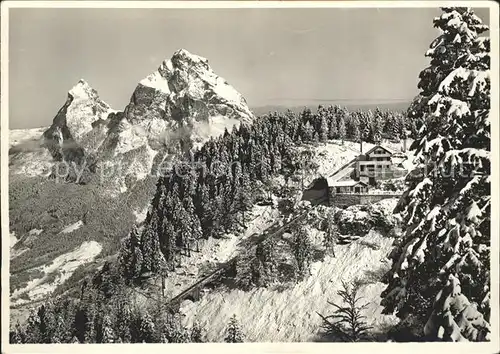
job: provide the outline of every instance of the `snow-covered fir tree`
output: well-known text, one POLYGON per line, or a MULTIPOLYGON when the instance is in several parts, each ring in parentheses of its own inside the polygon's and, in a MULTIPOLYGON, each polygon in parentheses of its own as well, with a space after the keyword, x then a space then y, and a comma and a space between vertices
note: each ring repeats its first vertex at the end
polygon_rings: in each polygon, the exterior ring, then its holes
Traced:
POLYGON ((328 138, 330 139, 334 139, 338 137, 337 117, 334 115, 333 110, 334 110, 332 105, 328 109, 328 138))
POLYGON ((255 252, 256 262, 259 278, 256 285, 261 286, 266 286, 272 283, 275 279, 277 275, 278 271, 278 263, 276 257, 275 245, 272 240, 267 240, 258 244, 255 252))
POLYGON ((338 129, 337 133, 338 137, 342 142, 343 145, 346 138, 346 129, 345 120, 344 116, 340 116, 338 122, 338 129))
POLYGON ((194 322, 192 328, 191 327, 190 339, 192 343, 201 343, 205 342, 205 335, 203 330, 200 326, 198 322, 194 322))
POLYGON ((315 133, 315 131, 313 127, 310 123, 310 121, 306 121, 303 128, 303 133, 302 137, 304 142, 312 141, 315 133))
POLYGON ((143 316, 141 320, 140 330, 140 334, 142 342, 147 343, 153 343, 155 342, 155 338, 156 330, 155 325, 151 316, 147 311, 143 316))
POLYGON ((239 321, 237 319, 236 315, 233 315, 230 319, 230 320, 226 329, 226 334, 224 340, 227 343, 240 343, 244 342, 244 335, 240 327, 239 321))
POLYGON ((372 327, 367 324, 367 318, 363 313, 370 303, 360 304, 361 298, 358 294, 361 284, 357 281, 350 287, 346 282, 342 281, 342 289, 336 292, 342 300, 342 304, 338 304, 328 301, 328 303, 336 308, 333 314, 325 316, 318 313, 322 320, 322 329, 326 335, 345 342, 358 342, 367 339, 369 331, 372 327))
POLYGON ((387 312, 395 312, 404 320, 411 318, 420 324, 422 336, 430 340, 459 341, 483 341, 489 339, 490 288, 490 106, 489 39, 478 37, 488 29, 470 8, 443 8, 443 14, 433 20, 442 33, 431 45, 425 56, 431 57, 430 66, 422 71, 420 76, 418 104, 413 105, 414 116, 419 117, 422 123, 411 149, 415 150, 417 167, 407 178, 409 185, 396 210, 404 216, 405 233, 392 252, 393 266, 384 279, 390 284, 383 294, 383 305, 387 312))
POLYGON ((323 245, 327 255, 335 256, 334 248, 338 240, 339 235, 338 228, 334 220, 333 215, 328 215, 325 220, 324 231, 325 232, 323 240, 323 245))
POLYGON ((326 142, 328 139, 329 128, 327 114, 328 116, 328 112, 327 109, 322 106, 318 106, 318 111, 317 113, 319 117, 319 125, 318 129, 319 139, 322 142, 326 142))
POLYGON ((141 271, 143 258, 142 253, 140 246, 140 237, 136 226, 134 225, 131 231, 129 236, 124 240, 119 253, 119 260, 120 269, 121 273, 125 279, 133 279, 139 276, 141 271))
POLYGON ((166 268, 166 262, 160 248, 160 244, 158 234, 159 223, 157 211, 153 211, 150 218, 150 223, 146 225, 144 230, 141 236, 140 242, 142 247, 142 254, 143 258, 142 263, 142 272, 157 272, 162 269, 166 268))
POLYGON ((347 136, 353 141, 358 142, 361 137, 360 125, 360 121, 357 112, 352 112, 349 116, 349 118, 346 123, 347 136))
POLYGON ((309 267, 312 261, 313 255, 313 246, 306 229, 304 225, 299 225, 293 234, 293 237, 291 241, 291 247, 295 262, 294 265, 295 266, 298 278, 301 279, 305 277, 310 272, 309 267))
POLYGON ((114 331, 112 322, 109 315, 105 314, 103 318, 102 329, 102 343, 114 343, 116 340, 116 336, 114 331))

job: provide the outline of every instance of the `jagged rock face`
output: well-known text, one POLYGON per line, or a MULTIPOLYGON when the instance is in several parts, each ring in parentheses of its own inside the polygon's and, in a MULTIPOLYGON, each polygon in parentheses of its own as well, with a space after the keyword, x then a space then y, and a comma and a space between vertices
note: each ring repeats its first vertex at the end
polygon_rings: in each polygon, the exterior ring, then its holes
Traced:
POLYGON ((105 132, 97 122, 106 120, 108 116, 113 110, 104 102, 99 97, 97 91, 90 87, 84 80, 80 80, 68 93, 68 97, 65 103, 54 118, 53 123, 43 134, 45 146, 49 149, 53 157, 58 161, 63 160, 79 162, 87 155, 95 152, 100 144, 104 139, 105 132))
POLYGON ((100 180, 123 192, 135 180, 143 178, 166 160, 171 161, 174 153, 200 145, 211 137, 222 134, 226 127, 229 131, 235 125, 251 123, 254 117, 243 97, 222 78, 216 75, 210 67, 207 59, 194 55, 184 50, 178 50, 169 60, 165 60, 156 71, 140 81, 123 112, 114 111, 100 99, 96 91, 82 80, 68 93, 68 99, 55 118, 52 125, 44 134, 44 144, 50 151, 56 161, 74 162, 79 165, 85 164, 94 173, 99 173, 107 178, 100 180))
MULTIPOLYGON (((253 114, 249 109, 243 96, 239 93, 222 78, 216 75, 209 65, 207 59, 190 53, 185 50, 178 50, 169 60, 165 60, 156 71, 148 76, 140 82, 132 96, 130 103, 125 110, 126 119, 131 123, 136 124, 146 118, 152 120, 160 119, 166 121, 163 125, 170 133, 178 130, 187 131, 195 142, 201 143, 209 137, 219 133, 209 125, 213 122, 230 127, 236 124, 250 124, 253 119, 253 114), (220 122, 222 116, 224 122, 220 122)), ((163 124, 157 124, 159 130, 163 124)))

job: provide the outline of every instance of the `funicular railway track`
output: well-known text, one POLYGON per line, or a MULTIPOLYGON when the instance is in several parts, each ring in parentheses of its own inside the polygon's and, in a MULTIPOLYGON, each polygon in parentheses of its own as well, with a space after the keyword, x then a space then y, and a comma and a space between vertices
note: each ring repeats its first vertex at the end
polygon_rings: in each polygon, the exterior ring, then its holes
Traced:
MULTIPOLYGON (((239 258, 239 254, 218 266, 216 269, 201 278, 177 295, 167 301, 167 307, 173 312, 177 312, 182 302, 189 299, 193 301, 199 300, 202 294, 202 289, 207 285, 219 279, 227 273, 231 268, 235 266, 239 258)), ((280 237, 291 227, 303 221, 311 210, 315 208, 323 202, 327 201, 327 197, 322 197, 317 199, 316 200, 311 209, 304 210, 290 220, 281 225, 277 222, 272 225, 262 232, 258 238, 254 240, 252 246, 246 249, 247 254, 259 244, 265 240, 280 237)))

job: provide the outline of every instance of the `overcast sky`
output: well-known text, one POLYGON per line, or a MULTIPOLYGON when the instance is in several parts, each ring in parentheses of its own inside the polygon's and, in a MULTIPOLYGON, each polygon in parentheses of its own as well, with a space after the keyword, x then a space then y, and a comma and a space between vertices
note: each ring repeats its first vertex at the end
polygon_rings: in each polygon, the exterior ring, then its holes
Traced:
MULTIPOLYGON (((10 128, 35 127, 49 125, 66 99, 68 90, 82 77, 98 91, 101 98, 115 109, 124 109, 137 83, 154 70, 177 49, 184 48, 193 53, 206 57, 216 73, 224 78, 246 98, 250 107, 269 105, 303 105, 319 100, 348 100, 356 102, 385 102, 395 100, 411 100, 418 92, 416 87, 418 74, 429 63, 424 54, 430 43, 439 34, 432 24, 432 19, 440 14, 439 9, 414 9, 56 9, 10 9, 10 128)), ((478 10, 477 14, 487 23, 488 10, 478 10)))

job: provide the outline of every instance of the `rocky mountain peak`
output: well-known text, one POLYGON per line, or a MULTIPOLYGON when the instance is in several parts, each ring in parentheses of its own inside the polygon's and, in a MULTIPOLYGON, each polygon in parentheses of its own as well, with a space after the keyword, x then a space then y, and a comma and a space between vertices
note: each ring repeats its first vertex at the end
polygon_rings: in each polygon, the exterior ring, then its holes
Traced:
POLYGON ((191 53, 184 49, 180 49, 173 53, 171 60, 170 61, 172 64, 173 68, 181 70, 188 70, 189 67, 196 66, 201 67, 205 70, 210 70, 208 63, 208 59, 191 53))
POLYGON ((68 95, 72 97, 72 99, 91 99, 95 100, 99 99, 99 97, 98 92, 89 85, 84 79, 80 79, 68 92, 68 95))
POLYGON ((84 80, 80 79, 68 92, 68 96, 65 103, 58 112, 51 126, 43 134, 45 145, 50 151, 56 160, 70 160, 80 162, 88 152, 95 150, 95 139, 89 139, 90 136, 94 136, 93 130, 96 122, 106 120, 109 114, 114 111, 109 105, 100 99, 98 92, 94 89, 84 80))
POLYGON ((171 159, 178 152, 184 152, 194 146, 199 146, 211 137, 222 135, 226 127, 229 131, 235 125, 252 123, 254 117, 242 95, 224 79, 216 74, 209 65, 207 59, 191 53, 184 49, 178 49, 169 60, 164 60, 155 71, 139 82, 132 95, 129 103, 122 112, 112 110, 109 105, 101 100, 97 92, 83 79, 79 80, 75 86, 69 90, 67 100, 54 119, 52 126, 44 134, 46 144, 55 159, 75 162, 80 165, 90 159, 96 170, 108 163, 118 164, 125 175, 113 176, 112 181, 120 191, 126 190, 125 177, 132 181, 143 178, 166 159, 171 159))
POLYGON ((222 116, 237 120, 244 124, 250 123, 254 117, 242 95, 223 78, 217 75, 210 66, 206 58, 193 54, 183 48, 175 52, 170 59, 163 61, 159 68, 140 82, 132 98, 128 113, 132 113, 129 117, 133 122, 135 116, 130 109, 139 108, 143 102, 148 105, 152 101, 157 101, 158 107, 154 113, 159 117, 165 115, 182 124, 189 124, 194 121, 203 122, 209 122, 210 118, 222 116))

